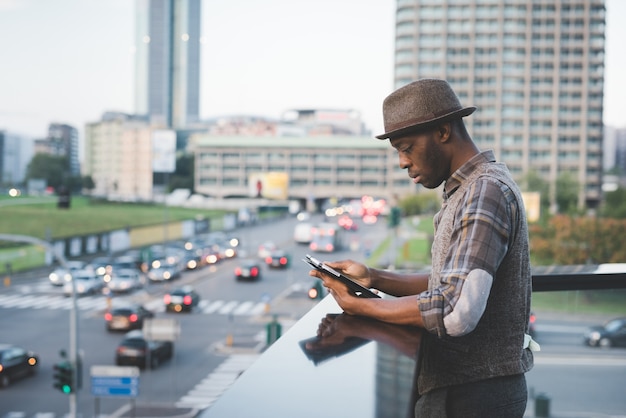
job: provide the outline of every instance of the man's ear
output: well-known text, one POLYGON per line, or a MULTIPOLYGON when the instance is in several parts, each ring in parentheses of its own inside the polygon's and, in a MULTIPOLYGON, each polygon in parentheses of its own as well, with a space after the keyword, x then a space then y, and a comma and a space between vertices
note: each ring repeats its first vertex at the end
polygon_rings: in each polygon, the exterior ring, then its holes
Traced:
POLYGON ((445 143, 449 142, 452 135, 452 125, 449 121, 438 126, 437 131, 440 137, 440 141, 441 143, 445 143))

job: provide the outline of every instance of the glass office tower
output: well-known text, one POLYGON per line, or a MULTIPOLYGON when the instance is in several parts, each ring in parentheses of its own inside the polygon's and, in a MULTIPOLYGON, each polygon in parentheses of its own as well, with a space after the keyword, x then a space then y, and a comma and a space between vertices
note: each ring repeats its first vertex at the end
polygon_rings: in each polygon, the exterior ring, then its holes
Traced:
POLYGON ((396 89, 418 78, 434 77, 447 79, 459 95, 464 105, 477 105, 478 111, 466 120, 472 135, 482 149, 494 149, 497 159, 506 163, 519 181, 531 170, 550 183, 550 201, 555 209, 557 177, 569 176, 579 184, 578 207, 595 208, 600 200, 602 173, 602 116, 603 106, 605 9, 604 0, 397 0, 394 81, 396 89))
POLYGON ((183 128, 199 120, 200 68, 201 0, 136 0, 135 79, 135 99, 136 113, 149 116, 151 123, 168 128, 183 128))

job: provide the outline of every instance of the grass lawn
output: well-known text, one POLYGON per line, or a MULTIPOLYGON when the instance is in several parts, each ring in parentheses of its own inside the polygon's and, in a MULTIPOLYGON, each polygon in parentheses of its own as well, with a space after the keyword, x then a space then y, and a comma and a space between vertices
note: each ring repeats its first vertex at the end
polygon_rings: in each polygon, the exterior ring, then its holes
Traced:
POLYGON ((29 198, 15 198, 9 206, 7 199, 0 200, 0 233, 9 234, 25 235, 41 239, 58 238, 84 235, 98 232, 114 230, 131 226, 144 226, 189 219, 199 216, 209 218, 218 214, 223 214, 223 211, 166 207, 161 205, 96 201, 83 197, 73 197, 70 209, 57 209, 56 198, 43 199, 29 198))
MULTIPOLYGON (((57 209, 57 197, 30 197, 8 198, 0 198, 0 234, 22 235, 44 240, 85 235, 106 231, 116 230, 130 226, 146 226, 192 219, 200 216, 205 218, 222 217, 225 211, 166 207, 162 205, 127 203, 118 203, 92 200, 85 197, 73 197, 70 209, 57 209)), ((12 271, 22 271, 45 264, 45 252, 43 248, 35 245, 11 242, 0 242, 0 276, 8 273, 8 262, 12 271)))

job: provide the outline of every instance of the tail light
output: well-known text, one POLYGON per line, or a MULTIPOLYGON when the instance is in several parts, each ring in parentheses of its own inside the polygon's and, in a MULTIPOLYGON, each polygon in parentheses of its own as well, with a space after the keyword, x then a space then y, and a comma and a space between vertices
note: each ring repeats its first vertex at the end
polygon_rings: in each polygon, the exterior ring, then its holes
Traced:
POLYGON ((170 304, 171 300, 171 296, 168 294, 167 293, 164 297, 164 303, 167 304, 165 305, 170 304))
POLYGON ((237 267, 235 270, 235 274, 239 276, 239 274, 240 276, 242 272, 241 268, 237 267))
POLYGON ((106 312, 104 316, 104 319, 107 321, 111 321, 112 319, 112 314, 110 312, 106 312))
POLYGON ((137 322, 138 318, 137 314, 131 314, 129 317, 130 322, 137 322))
POLYGON ((286 265, 287 263, 287 258, 285 257, 281 257, 279 261, 281 265, 286 265))
POLYGON ((265 260, 266 264, 271 264, 272 262, 272 257, 270 256, 266 257, 265 260))
POLYGON ((252 267, 254 268, 251 268, 251 276, 256 277, 258 275, 259 271, 260 270, 256 267, 252 267))
POLYGON ((189 295, 185 295, 183 299, 183 304, 187 305, 191 305, 192 301, 192 297, 189 295))

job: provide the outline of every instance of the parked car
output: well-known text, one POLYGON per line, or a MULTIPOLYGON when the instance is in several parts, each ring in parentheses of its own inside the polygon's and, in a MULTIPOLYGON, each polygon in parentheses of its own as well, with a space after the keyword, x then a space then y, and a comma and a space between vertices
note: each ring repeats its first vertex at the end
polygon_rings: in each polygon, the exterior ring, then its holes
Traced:
POLYGON ((105 277, 107 287, 111 292, 118 293, 127 293, 140 288, 143 286, 142 277, 138 269, 115 269, 111 275, 105 277))
POLYGON ((149 367, 154 368, 173 357, 174 347, 173 342, 169 341, 156 341, 146 340, 141 330, 135 330, 128 332, 116 348, 115 359, 115 365, 131 365, 143 368, 149 367))
POLYGON ((57 268, 50 273, 48 277, 51 284, 55 286, 63 286, 67 282, 71 280, 73 272, 86 269, 87 267, 86 262, 75 260, 77 261, 68 261, 65 263, 65 267, 61 267, 57 268))
POLYGON ((68 297, 72 295, 73 287, 73 281, 75 287, 76 295, 79 296, 101 293, 104 287, 104 283, 101 278, 96 275, 94 271, 90 270, 77 270, 72 273, 72 278, 64 284, 63 291, 64 295, 68 297))
POLYGON ((190 286, 183 286, 172 291, 164 296, 164 300, 166 311, 170 312, 190 312, 196 306, 197 306, 200 300, 200 295, 190 286))
POLYGON ((286 251, 282 250, 274 250, 265 258, 265 262, 268 267, 273 268, 285 268, 289 267, 290 261, 290 255, 286 251))
POLYGON ((23 377, 35 375, 39 366, 39 356, 33 352, 17 346, 9 344, 4 344, 0 343, 0 388, 6 387, 11 383, 23 377))
POLYGON ((594 347, 626 347, 626 317, 622 317, 620 318, 613 319, 600 326, 594 326, 589 329, 584 337, 584 344, 594 347))
POLYGON ((153 318, 155 314, 141 305, 137 304, 129 304, 131 305, 116 307, 107 311, 104 316, 106 327, 108 331, 125 331, 137 329, 141 329, 143 326, 144 320, 148 318, 153 318))
POLYGON ((260 262, 256 260, 245 259, 240 261, 239 265, 235 269, 235 276, 237 280, 256 280, 260 279, 261 275, 261 266, 260 262))

